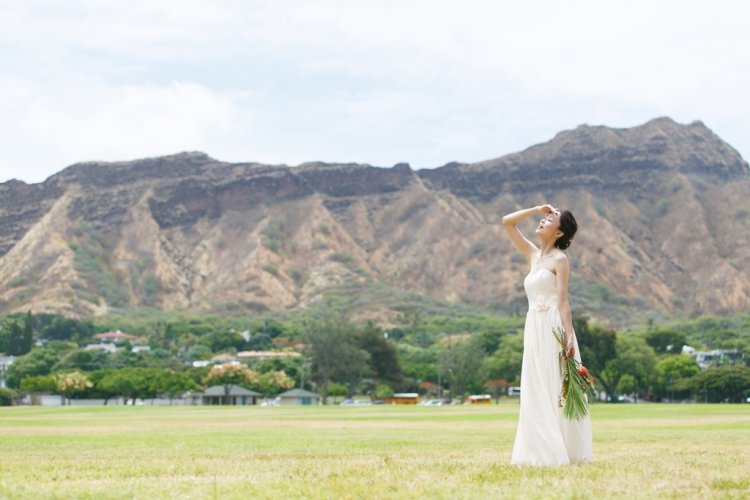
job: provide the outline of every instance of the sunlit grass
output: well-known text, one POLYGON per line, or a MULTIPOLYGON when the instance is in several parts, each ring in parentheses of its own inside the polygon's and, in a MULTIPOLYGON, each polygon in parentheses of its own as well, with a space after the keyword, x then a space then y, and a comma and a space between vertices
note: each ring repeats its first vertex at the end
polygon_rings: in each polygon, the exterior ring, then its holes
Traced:
POLYGON ((509 465, 518 409, 517 403, 486 407, 261 407, 231 408, 201 407, 126 407, 0 408, 0 498, 54 497, 329 498, 607 498, 698 497, 741 498, 750 496, 750 405, 594 405, 595 458, 592 464, 554 468, 520 468, 509 465))

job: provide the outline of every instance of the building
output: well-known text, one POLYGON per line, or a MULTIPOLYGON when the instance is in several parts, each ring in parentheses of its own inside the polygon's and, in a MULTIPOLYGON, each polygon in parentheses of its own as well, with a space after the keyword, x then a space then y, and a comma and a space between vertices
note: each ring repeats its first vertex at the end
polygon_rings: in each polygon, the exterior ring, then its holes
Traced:
POLYGON ((144 341, 144 338, 124 333, 118 330, 114 332, 106 332, 94 335, 94 339, 97 339, 101 343, 113 343, 117 344, 122 343, 126 341, 134 342, 135 341, 144 341))
POLYGON ((113 343, 108 342, 104 343, 94 344, 89 344, 84 348, 87 350, 99 350, 110 354, 117 351, 117 346, 113 343))
POLYGON ((485 395, 469 395, 468 400, 469 404, 490 404, 491 402, 491 396, 487 394, 483 394, 485 395))
POLYGON ((293 389, 280 394, 277 398, 281 405, 315 405, 319 404, 321 398, 319 395, 303 389, 293 389))
POLYGON ((695 352, 696 362, 703 370, 715 365, 734 365, 744 359, 744 353, 738 350, 734 349, 732 350, 715 350, 706 352, 700 351, 695 352))
POLYGON ((286 351, 243 351, 236 354, 237 359, 247 359, 260 360, 284 358, 300 358, 301 356, 300 352, 286 351))
MULTIPOLYGON (((260 393, 235 385, 230 385, 229 392, 229 405, 256 405, 258 401, 262 396, 260 393)), ((202 401, 203 405, 222 405, 226 404, 225 385, 217 385, 206 388, 202 396, 202 401)))
POLYGON ((419 393, 396 393, 391 397, 386 399, 386 404, 405 404, 414 405, 418 404, 419 400, 419 393))
POLYGON ((210 364, 226 364, 239 365, 240 363, 234 355, 223 353, 214 356, 210 358, 210 364))

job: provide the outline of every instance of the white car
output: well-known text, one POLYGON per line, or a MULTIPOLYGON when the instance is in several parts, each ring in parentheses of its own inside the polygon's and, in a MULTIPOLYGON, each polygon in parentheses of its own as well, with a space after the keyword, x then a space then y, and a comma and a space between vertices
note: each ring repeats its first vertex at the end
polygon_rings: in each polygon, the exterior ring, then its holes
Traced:
POLYGON ((425 400, 425 401, 421 403, 421 405, 426 406, 443 406, 444 404, 443 400, 437 399, 434 399, 430 400, 425 400))

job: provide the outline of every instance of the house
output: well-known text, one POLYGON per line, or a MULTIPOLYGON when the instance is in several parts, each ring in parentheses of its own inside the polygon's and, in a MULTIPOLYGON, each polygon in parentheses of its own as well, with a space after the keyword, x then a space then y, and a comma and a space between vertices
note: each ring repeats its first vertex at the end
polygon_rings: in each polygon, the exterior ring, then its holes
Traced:
POLYGON ((210 364, 229 364, 238 365, 240 364, 236 357, 230 354, 225 353, 219 354, 214 356, 210 358, 210 364))
POLYGON ((140 337, 124 333, 118 330, 114 332, 106 332, 94 335, 94 338, 98 340, 101 343, 113 343, 118 344, 127 341, 143 341, 144 339, 140 337))
POLYGON ((318 404, 321 398, 319 395, 303 389, 293 389, 280 394, 277 398, 281 405, 313 405, 318 404))
POLYGON ((102 351, 106 353, 113 353, 117 351, 117 348, 114 343, 108 343, 90 344, 86 345, 85 350, 98 350, 102 351))
POLYGON ((244 359, 264 360, 268 359, 291 358, 298 358, 302 356, 299 352, 285 351, 243 351, 236 354, 237 358, 244 359))
POLYGON ((713 365, 734 365, 744 359, 744 353, 736 349, 730 350, 716 350, 704 352, 700 351, 695 352, 696 362, 702 369, 706 369, 713 365))
MULTIPOLYGON (((262 396, 260 393, 235 385, 230 385, 229 392, 229 405, 256 405, 258 400, 262 396)), ((202 401, 203 405, 221 405, 226 404, 225 385, 216 385, 205 389, 202 396, 202 401)))
POLYGON ((419 393, 396 393, 391 397, 386 399, 386 404, 409 404, 414 405, 418 404, 419 400, 419 393))

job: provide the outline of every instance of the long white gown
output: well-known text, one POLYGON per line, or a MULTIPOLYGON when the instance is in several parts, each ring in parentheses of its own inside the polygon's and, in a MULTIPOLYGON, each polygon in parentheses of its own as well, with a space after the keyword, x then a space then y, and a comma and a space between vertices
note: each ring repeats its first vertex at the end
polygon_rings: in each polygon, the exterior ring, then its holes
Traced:
MULTIPOLYGON (((590 417, 579 420, 566 420, 558 403, 562 385, 559 356, 561 347, 553 335, 552 328, 562 326, 558 305, 557 277, 552 271, 539 266, 530 272, 523 281, 529 304, 529 309, 525 323, 523 359, 521 378, 520 414, 511 463, 517 465, 533 465, 546 466, 588 462, 592 455, 592 438, 590 417)), ((580 361, 577 339, 575 339, 575 357, 580 361)))

